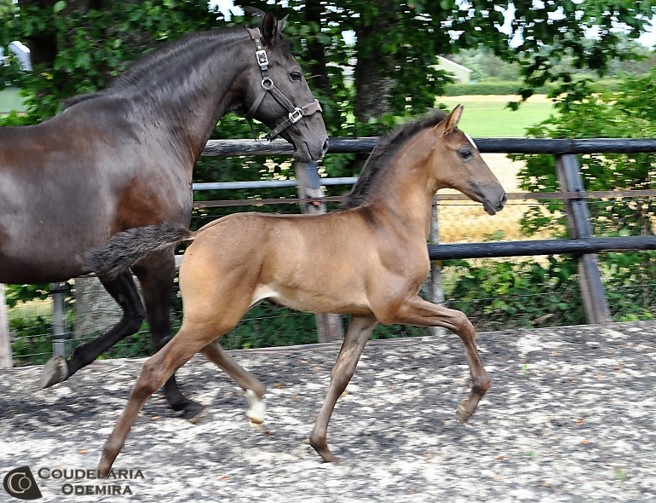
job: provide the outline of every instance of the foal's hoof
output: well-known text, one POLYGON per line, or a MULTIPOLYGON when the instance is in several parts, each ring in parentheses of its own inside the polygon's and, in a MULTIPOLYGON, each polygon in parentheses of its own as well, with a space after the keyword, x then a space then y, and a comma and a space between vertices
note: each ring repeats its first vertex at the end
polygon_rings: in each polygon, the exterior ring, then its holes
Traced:
POLYGON ((456 410, 456 415, 460 424, 464 424, 472 415, 472 413, 467 411, 465 407, 461 404, 460 406, 459 404, 457 411, 456 410))
POLYGON ((258 397, 254 391, 250 390, 246 390, 245 395, 249 404, 249 408, 246 414, 251 425, 257 429, 261 429, 261 426, 265 419, 266 407, 265 402, 258 397))
POLYGON ((60 356, 50 359, 44 366, 40 381, 41 388, 46 388, 58 383, 66 380, 69 376, 67 363, 64 357, 60 356))

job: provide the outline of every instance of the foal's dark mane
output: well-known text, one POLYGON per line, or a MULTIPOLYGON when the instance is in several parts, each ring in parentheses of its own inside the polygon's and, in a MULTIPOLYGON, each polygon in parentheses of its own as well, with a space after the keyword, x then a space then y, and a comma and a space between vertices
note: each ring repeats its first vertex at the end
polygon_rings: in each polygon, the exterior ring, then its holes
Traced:
POLYGON ((169 79, 178 79, 183 68, 188 68, 196 62, 212 53, 214 48, 218 45, 228 43, 233 40, 246 37, 248 32, 243 28, 228 28, 219 30, 213 30, 189 34, 176 41, 161 46, 133 62, 127 70, 112 80, 108 86, 96 92, 73 97, 66 101, 63 108, 66 109, 80 102, 112 95, 116 96, 126 93, 137 85, 142 89, 152 86, 161 87, 166 85, 169 79))
POLYGON ((372 188, 383 175, 387 166, 403 145, 422 130, 435 126, 447 117, 447 113, 441 110, 433 110, 417 120, 401 125, 379 140, 365 163, 358 180, 341 205, 341 209, 355 208, 368 202, 369 196, 372 188))

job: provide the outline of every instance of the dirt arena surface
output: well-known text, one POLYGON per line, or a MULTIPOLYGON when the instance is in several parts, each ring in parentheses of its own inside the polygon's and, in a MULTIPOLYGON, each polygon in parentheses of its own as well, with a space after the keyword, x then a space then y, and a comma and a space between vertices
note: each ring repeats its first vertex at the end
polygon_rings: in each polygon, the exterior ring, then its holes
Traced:
MULTIPOLYGON (((85 471, 95 469, 101 448, 122 409, 143 360, 115 360, 94 363, 64 383, 46 390, 37 389, 41 367, 0 370, 0 478, 19 466, 29 466, 45 502, 341 502, 499 502, 530 501, 561 502, 656 501, 656 393, 656 323, 638 323, 485 333, 478 336, 481 353, 493 386, 467 425, 459 425, 454 417, 458 402, 467 395, 470 383, 464 352, 454 335, 369 343, 353 380, 337 406, 330 425, 329 442, 342 464, 322 464, 306 440, 325 392, 338 345, 332 344, 271 350, 233 351, 232 355, 267 385, 268 416, 264 431, 255 431, 245 420, 246 400, 231 381, 202 357, 196 357, 177 374, 187 394, 209 407, 203 422, 195 426, 174 416, 158 393, 146 405, 115 464, 115 479, 96 481, 85 471)), ((0 501, 18 501, 0 488, 0 501)))

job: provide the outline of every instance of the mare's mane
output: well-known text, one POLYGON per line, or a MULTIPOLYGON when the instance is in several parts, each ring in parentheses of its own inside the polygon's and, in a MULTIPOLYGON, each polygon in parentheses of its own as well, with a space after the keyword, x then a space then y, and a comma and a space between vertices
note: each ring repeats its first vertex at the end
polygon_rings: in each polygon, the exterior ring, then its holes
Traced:
POLYGON ((247 33, 244 28, 228 28, 188 34, 176 41, 165 44, 133 62, 126 71, 114 78, 107 87, 96 92, 72 97, 64 103, 64 110, 82 101, 114 95, 128 94, 136 86, 143 89, 153 86, 157 88, 165 87, 168 81, 178 79, 180 75, 189 73, 194 63, 204 59, 214 53, 213 49, 218 45, 228 43, 233 40, 246 37, 247 33))
POLYGON ((377 181, 384 176, 385 169, 396 154, 410 139, 423 130, 437 125, 449 115, 445 111, 439 110, 433 110, 417 120, 403 124, 379 140, 365 163, 358 180, 341 205, 341 209, 355 208, 368 202, 372 187, 376 185, 377 181))

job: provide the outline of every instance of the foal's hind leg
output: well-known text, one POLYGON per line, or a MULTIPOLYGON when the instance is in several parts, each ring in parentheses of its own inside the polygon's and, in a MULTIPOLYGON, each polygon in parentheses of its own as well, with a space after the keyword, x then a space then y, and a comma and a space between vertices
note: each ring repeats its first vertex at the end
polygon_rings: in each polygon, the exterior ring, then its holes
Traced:
POLYGON ((106 477, 115 459, 118 455, 139 412, 150 396, 162 386, 169 377, 207 343, 207 339, 194 333, 195 331, 187 328, 183 325, 176 337, 146 361, 131 393, 127 404, 112 433, 103 448, 103 453, 98 468, 100 477, 106 477))
POLYGON ((68 362, 62 357, 53 358, 45 365, 42 373, 41 382, 42 387, 48 387, 67 379, 80 369, 94 361, 99 355, 127 336, 136 332, 142 324, 144 317, 144 309, 130 271, 121 274, 112 280, 101 280, 102 284, 124 311, 121 319, 111 330, 100 337, 76 348, 68 362))
MULTIPOLYGON (((133 268, 141 284, 149 324, 153 343, 153 351, 156 352, 166 344, 171 338, 170 304, 175 272, 175 261, 173 252, 168 250, 155 254, 151 254, 148 258, 147 266, 142 264, 133 268)), ((179 389, 175 375, 173 375, 165 382, 164 391, 167 401, 174 411, 183 411, 182 417, 194 423, 201 419, 205 409, 201 404, 185 397, 179 389)))
POLYGON ((249 403, 249 409, 246 414, 250 422, 255 426, 259 425, 264 421, 265 407, 264 401, 262 400, 265 392, 265 387, 259 380, 241 366, 223 349, 218 340, 216 340, 202 349, 203 354, 234 379, 237 384, 244 390, 249 403))
POLYGON ((398 323, 425 326, 439 326, 447 328, 459 336, 463 344, 467 357, 473 384, 470 395, 458 406, 457 417, 461 423, 467 421, 475 411, 481 399, 489 388, 490 382, 477 350, 475 339, 476 335, 475 329, 464 313, 430 303, 417 296, 402 306, 399 313, 390 323, 398 323))
POLYGON ((376 318, 352 316, 341 348, 336 362, 331 372, 331 381, 329 389, 310 436, 309 441, 311 445, 323 459, 326 462, 335 462, 339 460, 329 451, 327 444, 327 427, 336 403, 353 376, 359 359, 371 333, 377 324, 376 318))

